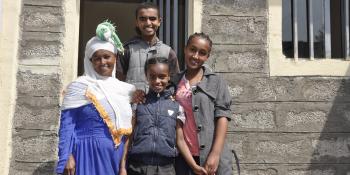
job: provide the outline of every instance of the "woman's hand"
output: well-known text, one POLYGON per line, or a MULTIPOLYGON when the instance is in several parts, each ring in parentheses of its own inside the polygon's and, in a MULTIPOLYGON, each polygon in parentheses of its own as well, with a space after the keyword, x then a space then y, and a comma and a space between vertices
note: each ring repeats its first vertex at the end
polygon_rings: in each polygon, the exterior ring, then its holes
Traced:
POLYGON ((198 165, 192 169, 195 174, 198 175, 207 175, 208 174, 206 170, 202 167, 198 165))
POLYGON ((134 93, 132 99, 132 101, 130 102, 138 104, 146 102, 145 101, 145 92, 142 90, 137 89, 134 93))
POLYGON ((75 175, 75 167, 76 163, 75 165, 75 160, 73 156, 74 155, 70 155, 68 160, 66 164, 64 172, 66 172, 63 174, 71 175, 75 175))
POLYGON ((127 175, 127 172, 125 168, 120 168, 119 173, 119 175, 127 175))
POLYGON ((208 173, 208 175, 214 175, 216 172, 218 168, 220 156, 218 155, 220 154, 210 153, 209 156, 208 156, 204 167, 205 169, 208 173))

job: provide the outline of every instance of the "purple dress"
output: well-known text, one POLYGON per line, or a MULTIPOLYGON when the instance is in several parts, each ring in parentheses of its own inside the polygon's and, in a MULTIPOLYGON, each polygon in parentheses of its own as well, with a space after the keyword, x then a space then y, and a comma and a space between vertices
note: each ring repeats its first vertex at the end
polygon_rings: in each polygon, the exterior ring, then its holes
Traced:
MULTIPOLYGON (((98 112, 93 104, 88 104, 77 108, 64 110, 61 112, 61 120, 59 134, 59 159, 56 171, 59 174, 63 173, 65 167, 70 153, 74 156, 76 164, 76 175, 115 175, 119 173, 119 164, 122 157, 124 145, 126 137, 124 136, 120 145, 116 148, 107 126, 103 121, 98 112)), ((111 109, 109 105, 107 105, 106 111, 111 114, 111 109)))

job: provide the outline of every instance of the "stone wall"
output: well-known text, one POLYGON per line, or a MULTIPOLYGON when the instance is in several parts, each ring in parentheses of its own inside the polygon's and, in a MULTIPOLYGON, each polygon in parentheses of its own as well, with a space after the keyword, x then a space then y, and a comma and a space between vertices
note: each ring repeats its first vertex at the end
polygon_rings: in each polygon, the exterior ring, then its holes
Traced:
MULTIPOLYGON (((350 172, 350 80, 341 78, 319 77, 270 77, 268 64, 267 25, 268 21, 267 0, 203 0, 203 9, 202 30, 210 35, 214 43, 213 52, 209 61, 215 71, 219 72, 228 82, 234 101, 232 108, 234 112, 234 120, 230 122, 228 138, 230 147, 236 150, 241 162, 242 175, 291 175, 308 174, 327 175, 331 174, 342 175, 350 172)), ((57 153, 57 132, 59 116, 59 104, 60 90, 62 86, 62 75, 60 71, 60 64, 64 45, 65 27, 63 0, 23 0, 22 12, 20 25, 22 29, 19 53, 19 68, 17 74, 17 103, 15 109, 12 139, 13 152, 11 162, 10 174, 54 174, 54 169, 57 153)))
POLYGON ((241 162, 242 175, 297 175, 301 174, 310 175, 341 175, 350 173, 350 80, 340 77, 336 78, 326 77, 269 77, 267 41, 268 27, 268 5, 267 0, 203 0, 203 8, 202 31, 210 35, 214 44, 213 52, 210 59, 210 65, 228 81, 234 101, 232 108, 234 115, 229 127, 228 141, 231 147, 237 152, 241 162))
POLYGON ((17 103, 15 109, 14 119, 12 133, 12 146, 13 148, 10 166, 10 174, 20 175, 31 174, 54 174, 54 168, 57 157, 57 131, 59 116, 59 101, 61 85, 60 64, 60 60, 62 57, 62 42, 64 34, 64 18, 62 5, 62 1, 58 0, 23 0, 21 19, 20 25, 22 30, 19 51, 19 68, 17 74, 17 103))

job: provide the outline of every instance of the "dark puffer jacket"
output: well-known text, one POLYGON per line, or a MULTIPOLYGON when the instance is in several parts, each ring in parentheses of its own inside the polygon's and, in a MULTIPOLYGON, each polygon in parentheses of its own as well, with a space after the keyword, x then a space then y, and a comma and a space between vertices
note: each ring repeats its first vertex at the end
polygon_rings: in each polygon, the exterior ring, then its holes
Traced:
POLYGON ((175 89, 172 87, 167 89, 158 95, 158 94, 151 90, 146 96, 146 103, 137 105, 136 114, 136 126, 134 130, 132 143, 128 153, 129 160, 139 162, 148 165, 159 165, 173 162, 175 157, 177 156, 176 141, 176 122, 179 111, 179 104, 171 98, 175 89))

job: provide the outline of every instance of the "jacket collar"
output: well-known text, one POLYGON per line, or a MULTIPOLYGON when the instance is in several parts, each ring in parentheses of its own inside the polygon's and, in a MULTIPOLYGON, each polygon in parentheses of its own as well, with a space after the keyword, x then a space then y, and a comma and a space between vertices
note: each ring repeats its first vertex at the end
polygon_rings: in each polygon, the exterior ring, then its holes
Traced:
MULTIPOLYGON (((202 66, 203 72, 203 77, 202 81, 204 78, 205 77, 207 77, 211 75, 215 75, 214 71, 213 73, 210 67, 209 69, 209 66, 205 65, 202 66)), ((174 75, 173 80, 171 80, 173 83, 177 85, 185 74, 187 70, 187 69, 180 72, 175 76, 174 75)))
MULTIPOLYGON (((210 75, 211 76, 216 74, 206 65, 204 65, 202 66, 203 72, 203 77, 202 79, 197 86, 197 88, 198 88, 210 97, 215 98, 216 85, 213 85, 212 82, 209 82, 210 75)), ((185 69, 184 71, 183 71, 179 73, 173 78, 172 82, 177 85, 181 80, 184 75, 185 75, 186 71, 185 69)))
MULTIPOLYGON (((164 98, 162 99, 166 99, 173 95, 175 91, 175 86, 172 84, 170 84, 163 92, 159 93, 159 97, 164 98)), ((146 99, 151 98, 153 98, 158 97, 158 93, 155 92, 151 89, 149 89, 149 91, 147 95, 146 99)))
MULTIPOLYGON (((123 45, 125 46, 131 44, 129 43, 141 42, 148 45, 148 42, 144 41, 146 40, 143 40, 141 36, 137 35, 138 36, 135 36, 123 45)), ((162 40, 161 42, 157 36, 156 35, 154 43, 150 46, 154 46, 160 43, 162 43, 162 40)))

